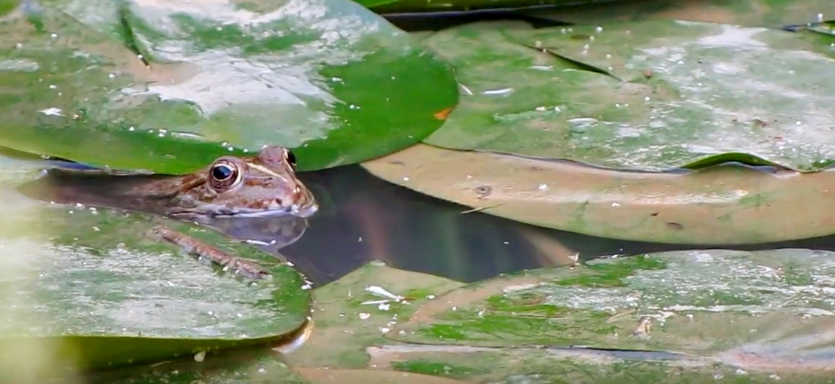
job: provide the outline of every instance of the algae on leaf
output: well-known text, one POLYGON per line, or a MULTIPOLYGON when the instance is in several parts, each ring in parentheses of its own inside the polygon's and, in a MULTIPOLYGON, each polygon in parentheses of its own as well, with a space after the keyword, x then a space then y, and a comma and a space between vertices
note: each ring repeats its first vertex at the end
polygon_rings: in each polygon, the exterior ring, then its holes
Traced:
POLYGON ((278 5, 256 2, 250 7, 227 1, 122 1, 30 0, 0 22, 0 40, 5 42, 0 55, 0 145, 34 153, 57 156, 94 165, 126 169, 145 169, 162 173, 183 173, 202 167, 219 155, 258 150, 267 143, 294 148, 300 171, 349 164, 384 155, 420 141, 441 125, 446 112, 457 104, 458 92, 451 68, 380 17, 348 0, 296 0, 278 5))
POLYGON ((502 384, 534 383, 538 384, 569 383, 622 384, 669 383, 705 384, 729 382, 751 384, 782 382, 818 384, 831 383, 826 371, 777 372, 769 371, 752 371, 731 366, 715 364, 711 361, 692 361, 661 353, 625 353, 578 348, 566 350, 527 348, 501 349, 440 347, 412 346, 416 348, 383 348, 377 367, 391 367, 402 371, 422 373, 428 367, 442 367, 444 376, 460 377, 463 381, 502 384))
POLYGON ((706 23, 665 20, 535 30, 523 24, 473 24, 439 32, 422 41, 456 66, 464 94, 460 105, 449 117, 447 123, 424 142, 447 148, 503 152, 536 157, 567 159, 602 167, 649 171, 660 171, 684 167, 698 168, 722 162, 735 161, 757 165, 775 165, 806 172, 818 171, 835 162, 835 114, 830 107, 835 101, 835 63, 829 43, 811 34, 799 34, 778 30, 706 23), (581 60, 586 66, 578 66, 573 60, 581 60), (593 71, 588 68, 599 68, 608 72, 593 71))
MULTIPOLYGON (((713 250, 681 251, 593 261, 587 265, 529 271, 459 288, 426 303, 405 323, 401 323, 385 335, 396 341, 421 344, 411 350, 414 359, 426 358, 426 351, 434 351, 434 359, 443 359, 438 354, 465 356, 485 353, 497 355, 491 365, 507 364, 525 354, 525 362, 574 357, 574 364, 614 369, 620 364, 648 364, 684 375, 713 373, 724 374, 740 369, 750 372, 758 383, 772 374, 788 379, 809 375, 832 364, 831 350, 835 337, 831 329, 835 313, 835 301, 827 294, 833 287, 831 275, 835 269, 835 252, 796 249, 752 252, 713 250)), ((388 349, 402 360, 410 353, 408 346, 392 345, 388 349)), ((466 361, 462 356, 458 362, 477 372, 477 360, 466 361)), ((581 367, 571 364, 560 369, 566 373, 580 373, 581 367)))
POLYGON ((287 356, 291 365, 322 366, 333 368, 361 368, 367 366, 368 358, 365 348, 385 341, 384 335, 395 325, 409 317, 419 304, 437 295, 462 285, 458 282, 430 275, 396 269, 375 263, 370 263, 333 282, 314 290, 314 300, 313 321, 316 327, 309 340, 295 352, 287 356))

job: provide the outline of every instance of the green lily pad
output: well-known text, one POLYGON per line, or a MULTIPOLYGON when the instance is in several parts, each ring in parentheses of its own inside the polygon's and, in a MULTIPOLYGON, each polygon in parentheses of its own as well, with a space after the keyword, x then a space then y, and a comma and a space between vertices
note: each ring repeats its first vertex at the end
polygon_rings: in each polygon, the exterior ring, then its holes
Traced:
POLYGON ((622 357, 623 353, 603 351, 524 348, 504 349, 436 347, 420 346, 424 348, 392 348, 385 356, 394 360, 391 365, 402 371, 419 373, 441 371, 443 376, 458 377, 467 382, 485 382, 501 384, 534 383, 538 384, 555 383, 595 383, 608 384, 681 383, 772 383, 776 381, 820 384, 832 382, 826 371, 790 372, 756 371, 706 362, 696 362, 689 360, 678 360, 659 353, 645 353, 634 358, 622 357))
POLYGON ((414 384, 464 384, 465 382, 431 375, 416 373, 411 373, 392 370, 364 369, 332 369, 325 367, 323 368, 302 368, 298 369, 299 376, 303 377, 313 384, 331 384, 355 382, 360 382, 370 384, 387 384, 391 383, 414 384))
POLYGON ((354 382, 370 384, 388 384, 392 383, 415 384, 459 384, 463 382, 432 375, 410 373, 394 370, 362 369, 338 369, 330 367, 302 367, 288 366, 282 362, 280 357, 268 351, 255 350, 223 354, 202 362, 188 361, 184 359, 148 366, 138 366, 125 369, 108 371, 89 375, 84 382, 92 384, 152 384, 156 383, 177 384, 190 384, 196 382, 207 384, 247 384, 251 383, 274 384, 333 384, 354 382))
POLYGON ((609 3, 594 7, 568 7, 546 11, 537 11, 535 16, 578 24, 595 24, 656 19, 671 19, 732 24, 751 26, 772 27, 818 21, 824 16, 829 16, 830 0, 701 0, 661 1, 638 1, 609 3))
POLYGON ((217 232, 189 224, 165 222, 168 226, 234 255, 256 261, 272 276, 252 281, 234 273, 210 266, 184 254, 182 248, 154 240, 145 234, 159 222, 151 221, 147 216, 79 206, 52 205, 24 197, 13 189, 16 184, 37 175, 36 163, 0 158, 2 179, 4 220, 0 224, 0 252, 4 265, 0 274, 2 318, 0 322, 0 349, 4 369, 15 365, 40 367, 51 373, 65 369, 92 369, 158 360, 177 356, 278 341, 295 332, 308 321, 310 294, 302 277, 288 265, 249 246, 228 240, 217 232))
POLYGON ((805 172, 819 171, 835 162, 835 114, 831 109, 835 92, 835 69, 829 37, 761 28, 751 28, 719 24, 664 20, 566 28, 533 29, 525 24, 474 24, 439 32, 422 41, 456 66, 464 95, 460 106, 451 114, 446 124, 424 142, 447 148, 510 153, 534 157, 567 159, 601 167, 648 171, 706 167, 721 162, 735 161, 756 165, 775 165, 805 172))
POLYGON ((344 276, 339 280, 315 289, 313 293, 315 306, 312 316, 315 329, 310 338, 297 350, 287 356, 288 362, 293 366, 326 366, 332 368, 349 368, 354 369, 368 367, 369 357, 365 349, 385 341, 384 335, 395 325, 405 320, 418 308, 418 304, 430 300, 436 295, 461 286, 460 282, 425 274, 395 269, 378 263, 370 263, 344 276))
POLYGON ((184 173, 202 167, 219 155, 257 150, 267 143, 294 148, 300 170, 312 170, 357 162, 387 154, 420 141, 442 124, 448 110, 457 104, 457 86, 450 67, 422 48, 407 35, 363 7, 346 0, 310 0, 277 6, 263 2, 240 4, 226 1, 186 2, 57 0, 40 2, 26 1, 19 9, 0 20, 0 40, 5 42, 0 53, 0 121, 0 145, 28 152, 61 157, 94 165, 125 169, 145 169, 162 173, 184 173))
POLYGON ((198 362, 181 360, 148 366, 139 366, 121 370, 98 373, 87 377, 86 383, 95 384, 153 384, 157 383, 176 384, 190 384, 196 382, 207 384, 247 384, 251 383, 272 384, 332 384, 358 382, 372 384, 402 383, 407 384, 458 384, 462 382, 441 377, 390 370, 362 369, 336 369, 328 367, 317 368, 286 366, 275 353, 258 350, 224 354, 203 362, 198 362))
POLYGON ((793 383, 804 377, 820 383, 825 367, 831 366, 835 303, 826 292, 832 291, 835 252, 795 249, 752 252, 716 250, 682 251, 594 261, 587 265, 530 271, 461 287, 423 304, 407 322, 397 325, 385 336, 400 342, 415 343, 412 357, 405 358, 409 348, 399 344, 389 345, 387 355, 400 361, 402 370, 420 371, 413 362, 444 362, 458 368, 459 376, 468 379, 484 374, 485 367, 492 376, 514 376, 527 369, 527 374, 580 376, 595 366, 593 377, 634 365, 631 382, 655 382, 648 379, 662 372, 677 372, 675 376, 710 377, 735 374, 751 375, 744 382, 767 382, 777 376, 793 383), (557 369, 540 370, 546 359, 558 359, 557 369), (491 367, 511 365, 508 373, 491 367), (530 364, 527 368, 513 364, 513 360, 530 364), (466 368, 480 368, 467 375, 466 368))

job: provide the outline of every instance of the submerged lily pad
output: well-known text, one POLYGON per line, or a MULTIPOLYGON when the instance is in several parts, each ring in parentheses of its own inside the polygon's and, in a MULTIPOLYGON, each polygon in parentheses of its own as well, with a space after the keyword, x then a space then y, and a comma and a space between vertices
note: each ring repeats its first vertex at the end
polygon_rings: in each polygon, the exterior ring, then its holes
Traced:
MULTIPOLYGON (((644 376, 644 370, 676 372, 676 376, 726 375, 741 370, 752 373, 751 382, 766 382, 780 376, 794 383, 804 376, 814 377, 832 364, 831 346, 835 338, 831 329, 835 313, 835 301, 828 294, 833 286, 832 274, 835 270, 835 252, 784 249, 771 251, 751 252, 715 250, 683 251, 595 261, 588 265, 531 271, 462 287, 423 304, 408 321, 393 328, 386 336, 398 341, 421 344, 413 349, 415 361, 421 358, 420 350, 436 352, 434 358, 427 354, 421 356, 432 361, 443 359, 454 366, 461 363, 439 354, 464 356, 479 354, 493 375, 504 375, 489 368, 517 361, 529 363, 553 359, 560 359, 560 369, 526 372, 571 375, 584 374, 583 366, 597 367, 604 372, 627 363, 643 368, 630 372, 644 376), (496 355, 487 360, 484 353, 496 355)), ((399 359, 403 359, 407 346, 391 345, 389 355, 400 349, 399 359)), ((634 377, 629 382, 653 382, 634 377)))
POLYGON ((39 361, 47 361, 43 368, 47 372, 63 369, 88 369, 159 360, 176 356, 269 342, 274 343, 295 332, 306 323, 309 310, 309 293, 301 276, 289 266, 246 245, 227 240, 217 232, 185 224, 166 222, 169 227, 203 240, 233 255, 254 260, 265 268, 272 276, 254 281, 210 266, 184 254, 181 248, 146 237, 146 232, 159 222, 139 214, 123 214, 111 210, 49 204, 24 197, 12 188, 22 179, 34 177, 37 164, 16 162, 1 157, 4 220, 0 224, 0 252, 4 267, 0 273, 2 318, 0 322, 0 352, 3 363, 35 365, 39 361))
POLYGON ((474 24, 439 32, 422 41, 456 66, 465 97, 444 126, 424 142, 453 149, 503 152, 536 157, 568 159, 601 167, 650 171, 703 167, 726 161, 777 165, 805 172, 818 171, 835 162, 835 113, 830 107, 835 101, 835 65, 829 39, 811 34, 799 34, 779 30, 707 23, 664 20, 566 28, 533 29, 524 24, 474 24))
POLYGON ((39 2, 28 0, 16 11, 0 19, 0 40, 5 48, 0 51, 0 145, 24 151, 66 158, 98 166, 172 173, 191 172, 223 154, 257 150, 267 143, 294 148, 301 171, 353 163, 386 154, 420 141, 442 124, 448 110, 457 104, 457 86, 449 66, 419 46, 410 37, 371 12, 348 0, 295 0, 278 5, 262 2, 241 4, 218 0, 198 2, 138 0, 129 2, 60 0, 39 2))

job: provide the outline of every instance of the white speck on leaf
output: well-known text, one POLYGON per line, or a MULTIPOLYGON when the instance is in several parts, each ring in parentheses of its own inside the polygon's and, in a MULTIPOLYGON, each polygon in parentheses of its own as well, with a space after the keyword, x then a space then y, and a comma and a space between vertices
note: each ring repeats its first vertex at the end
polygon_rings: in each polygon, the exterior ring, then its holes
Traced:
POLYGON ((374 295, 379 296, 386 297, 390 299, 394 300, 398 302, 404 299, 402 296, 396 295, 388 291, 381 287, 372 285, 365 288, 366 291, 374 295))
POLYGON ((205 358, 206 354, 206 351, 200 351, 194 355, 194 360, 197 362, 203 362, 205 358))
POLYGON ((51 116, 63 116, 62 111, 60 108, 48 108, 38 111, 44 114, 44 115, 51 116))

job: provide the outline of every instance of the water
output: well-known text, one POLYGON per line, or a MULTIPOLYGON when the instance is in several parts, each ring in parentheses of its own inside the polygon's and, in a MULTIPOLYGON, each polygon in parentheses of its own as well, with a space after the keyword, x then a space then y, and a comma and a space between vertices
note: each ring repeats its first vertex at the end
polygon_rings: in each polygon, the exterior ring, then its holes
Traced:
POLYGON ((316 284, 332 281, 373 260, 382 261, 393 267, 432 274, 462 281, 476 281, 499 274, 548 265, 560 265, 567 261, 563 252, 534 244, 526 238, 546 231, 504 219, 478 213, 465 213, 469 208, 446 202, 411 191, 376 178, 358 166, 350 166, 300 175, 302 179, 314 192, 322 205, 320 213, 310 220, 308 230, 300 240, 281 250, 282 254, 290 260, 316 284))
POLYGON ((741 246, 703 246, 650 243, 609 239, 532 226, 477 212, 465 213, 469 208, 423 195, 376 178, 357 165, 301 174, 300 178, 313 190, 322 205, 320 213, 313 217, 305 234, 296 242, 279 251, 291 261, 317 285, 335 280, 370 261, 382 261, 393 267, 436 275, 464 282, 472 282, 519 270, 572 264, 571 256, 578 255, 581 261, 615 255, 628 255, 675 250, 716 248, 750 250, 785 248, 802 248, 835 250, 835 236, 777 243, 741 246))

